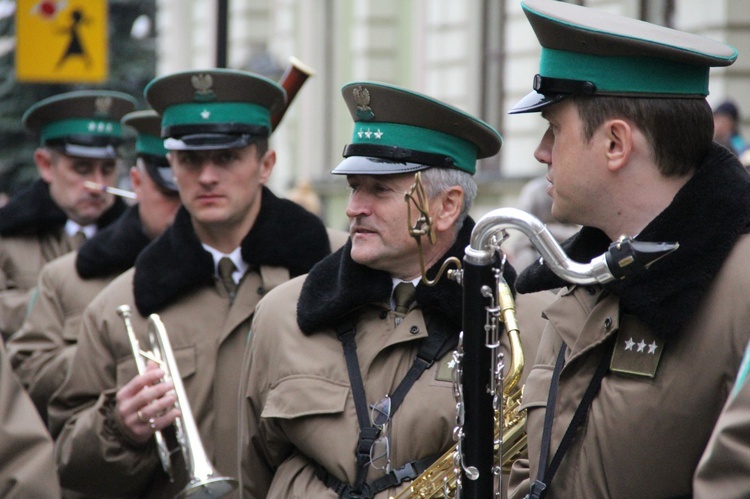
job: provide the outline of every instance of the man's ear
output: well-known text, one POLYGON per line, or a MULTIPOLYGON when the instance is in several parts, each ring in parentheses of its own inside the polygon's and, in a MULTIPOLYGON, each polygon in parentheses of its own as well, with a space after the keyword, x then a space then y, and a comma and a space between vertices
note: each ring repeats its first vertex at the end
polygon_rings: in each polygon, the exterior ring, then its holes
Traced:
POLYGON ((34 153, 34 160, 37 166, 40 176, 45 182, 50 183, 52 180, 52 176, 53 156, 51 151, 45 148, 37 148, 34 153))
POLYGON ((269 179, 276 162, 276 154, 274 149, 268 149, 261 159, 260 162, 260 181, 261 185, 265 185, 269 179))
POLYGON ((433 216, 433 225, 436 231, 444 231, 452 229, 461 212, 464 196, 463 190, 459 185, 454 185, 434 198, 431 202, 436 204, 433 216))
POLYGON ((607 141, 607 147, 606 154, 608 161, 608 170, 613 171, 618 170, 627 164, 633 152, 634 142, 633 129, 630 123, 624 120, 618 119, 608 121, 605 127, 605 137, 607 141))

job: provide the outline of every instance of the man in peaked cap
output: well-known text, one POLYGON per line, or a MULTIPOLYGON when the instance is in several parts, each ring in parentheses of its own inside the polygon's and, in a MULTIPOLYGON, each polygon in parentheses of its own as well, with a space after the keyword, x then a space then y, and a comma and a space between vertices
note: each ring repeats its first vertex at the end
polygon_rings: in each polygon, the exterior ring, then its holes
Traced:
POLYGON ((602 285, 576 285, 562 281, 540 262, 520 273, 516 286, 519 293, 562 287, 556 302, 544 310, 548 322, 524 390, 523 406, 528 412, 528 458, 515 461, 510 478, 511 497, 690 497, 694 472, 736 374, 750 331, 750 274, 746 265, 750 254, 750 179, 731 152, 712 142, 712 112, 707 102, 709 67, 730 65, 738 55, 732 47, 698 36, 563 2, 525 0, 522 7, 542 47, 539 74, 534 77, 534 91, 519 102, 510 113, 539 112, 550 124, 533 156, 547 167, 553 216, 559 221, 583 225, 563 246, 574 261, 589 262, 622 235, 635 236, 638 241, 677 242, 680 247, 635 276, 602 285))
MULTIPOLYGON (((313 264, 331 252, 326 230, 319 218, 292 202, 277 198, 265 185, 275 164, 275 152, 268 148, 271 113, 285 105, 285 91, 274 82, 247 72, 214 69, 183 72, 154 79, 145 89, 146 100, 162 117, 162 135, 182 203, 172 226, 140 253, 134 267, 115 279, 84 311, 79 341, 69 375, 49 405, 49 424, 56 441, 59 472, 63 486, 93 496, 173 497, 185 487, 189 480, 179 452, 171 457, 174 482, 162 468, 153 435, 164 429, 167 441, 178 413, 172 383, 160 382, 165 372, 154 364, 144 373, 138 375, 124 322, 117 312, 123 304, 131 308, 133 329, 141 345, 148 345, 147 318, 157 312, 165 325, 206 455, 220 476, 235 477, 237 472, 238 377, 254 307, 265 293, 282 282, 309 271, 313 264)), ((231 481, 221 480, 216 487, 230 490, 231 481)))
POLYGON ((425 266, 430 277, 449 256, 462 257, 474 223, 467 215, 477 191, 473 176, 477 159, 495 155, 501 147, 501 137, 492 127, 465 113, 429 97, 394 86, 372 82, 355 82, 342 87, 343 95, 355 124, 351 143, 344 150, 345 159, 332 171, 337 175, 346 175, 351 191, 347 212, 350 222, 350 241, 303 276, 281 285, 266 296, 256 310, 242 375, 241 398, 241 484, 243 497, 388 497, 453 445, 452 432, 456 417, 449 362, 461 325, 461 287, 445 278, 430 288, 422 280, 416 242, 409 236, 408 209, 403 196, 414 182, 414 172, 421 172, 435 231, 435 243, 424 245, 425 266), (429 362, 414 362, 416 352, 429 362), (413 364, 413 375, 404 376, 413 364))
POLYGON ((137 256, 148 243, 162 233, 172 222, 181 202, 172 175, 160 135, 161 119, 155 111, 135 111, 124 116, 121 123, 136 130, 136 165, 130 168, 130 176, 137 201, 117 220, 87 240, 79 250, 66 254, 43 267, 30 307, 22 326, 7 342, 9 357, 15 371, 46 422, 47 405, 53 393, 64 380, 75 352, 81 316, 84 309, 104 287, 118 275, 133 266, 137 256))
POLYGON ((41 178, 11 200, 8 205, 0 209, 0 329, 5 340, 21 326, 30 296, 42 266, 53 259, 79 247, 82 241, 118 217, 125 210, 125 204, 110 194, 88 190, 84 184, 87 180, 110 186, 116 181, 120 145, 122 141, 120 118, 135 108, 135 99, 126 94, 109 91, 76 91, 51 97, 35 104, 22 116, 25 126, 40 137, 40 146, 33 155, 41 178))

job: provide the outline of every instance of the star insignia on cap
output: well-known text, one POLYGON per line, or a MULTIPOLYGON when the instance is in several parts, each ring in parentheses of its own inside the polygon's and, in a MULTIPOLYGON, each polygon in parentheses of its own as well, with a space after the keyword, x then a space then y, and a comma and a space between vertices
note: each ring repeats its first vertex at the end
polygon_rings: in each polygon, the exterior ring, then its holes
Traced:
POLYGON ((195 91, 194 99, 198 101, 208 101, 217 98, 213 90, 212 91, 213 80, 211 74, 202 73, 191 76, 191 83, 195 91))
POLYGON ((383 132, 378 129, 375 133, 374 131, 374 135, 376 139, 381 139, 383 132))
POLYGON ((211 113, 208 109, 204 109, 200 114, 201 118, 205 120, 209 119, 211 113))
POLYGON ((364 133, 365 137, 369 139, 370 138, 371 138, 373 132, 369 129, 365 132, 364 133))
POLYGON ((353 100, 357 105, 357 117, 362 120, 371 120, 375 117, 374 113, 370 107, 370 94, 368 89, 360 85, 358 85, 352 89, 353 100))
POLYGON ((106 117, 110 114, 113 103, 113 99, 108 96, 96 97, 94 104, 96 116, 106 117))

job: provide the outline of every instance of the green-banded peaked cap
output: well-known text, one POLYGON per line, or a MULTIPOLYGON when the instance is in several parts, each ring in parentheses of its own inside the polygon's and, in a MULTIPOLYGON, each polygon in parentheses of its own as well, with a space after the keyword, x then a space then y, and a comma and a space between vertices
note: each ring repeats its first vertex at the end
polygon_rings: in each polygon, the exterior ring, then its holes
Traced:
POLYGON ((102 90, 81 90, 56 95, 40 101, 29 108, 22 117, 22 122, 27 129, 39 135, 41 145, 58 149, 72 156, 96 158, 112 158, 119 155, 118 148, 122 142, 123 133, 120 121, 124 115, 134 110, 137 102, 132 96, 121 92, 102 90))
POLYGON ((161 117, 153 110, 144 110, 142 111, 135 111, 124 116, 122 120, 123 124, 136 130, 137 134, 136 139, 136 152, 139 154, 146 154, 154 156, 166 157, 168 151, 164 148, 163 141, 161 137, 161 117))
POLYGON ((272 131, 271 115, 286 104, 286 92, 279 84, 262 76, 247 72, 227 69, 206 69, 175 73, 154 79, 146 86, 144 94, 147 101, 162 117, 162 138, 167 139, 164 146, 171 150, 194 150, 219 149, 243 147, 259 137, 268 137, 272 131))
POLYGON ((364 81, 348 83, 342 89, 343 97, 355 123, 351 142, 344 150, 345 160, 333 170, 333 174, 389 174, 416 171, 431 167, 455 168, 474 174, 476 170, 476 160, 497 154, 502 144, 502 137, 493 127, 461 110, 422 94, 389 84, 364 81), (358 158, 371 158, 376 161, 363 161, 358 158))
POLYGON ((537 111, 570 95, 602 95, 669 98, 703 98, 707 96, 710 67, 731 65, 737 58, 737 50, 723 43, 700 36, 599 10, 553 0, 523 0, 522 7, 542 47, 539 72, 534 79, 533 91, 512 108, 511 114, 537 111))
POLYGON ((161 117, 153 110, 145 110, 141 111, 135 111, 124 116, 122 120, 123 124, 132 128, 137 132, 135 145, 136 153, 143 160, 143 164, 147 173, 157 185, 169 192, 174 192, 178 191, 167 157, 168 152, 164 145, 164 140, 160 137, 161 129, 161 117))

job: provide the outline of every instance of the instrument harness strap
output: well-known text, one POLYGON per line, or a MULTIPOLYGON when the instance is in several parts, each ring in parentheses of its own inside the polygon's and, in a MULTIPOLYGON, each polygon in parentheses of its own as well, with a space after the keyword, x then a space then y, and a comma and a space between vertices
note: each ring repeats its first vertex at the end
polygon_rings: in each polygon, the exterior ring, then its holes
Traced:
MULTIPOLYGON (((316 475, 342 498, 371 498, 377 493, 415 478, 430 466, 441 455, 434 455, 418 461, 410 462, 400 468, 390 472, 369 484, 365 484, 370 457, 370 449, 381 431, 371 423, 367 406, 367 400, 358 360, 355 337, 356 330, 353 320, 342 323, 336 330, 339 339, 342 343, 360 430, 358 445, 355 453, 357 460, 357 474, 353 485, 346 484, 319 466, 316 475)), ((435 361, 454 348, 457 340, 446 327, 440 327, 431 332, 423 341, 411 367, 391 396, 391 418, 395 413, 410 389, 423 373, 433 365, 435 361)))
POLYGON ((563 342, 554 367, 545 415, 541 450, 537 478, 533 484, 528 497, 532 499, 543 499, 546 495, 546 489, 552 480, 578 429, 585 419, 589 408, 600 388, 602 380, 606 373, 613 353, 612 341, 605 341, 605 351, 564 435, 559 446, 548 468, 547 463, 551 441, 552 426, 560 375, 565 362, 564 354, 568 346, 563 342), (539 477, 544 477, 541 481, 539 477))

